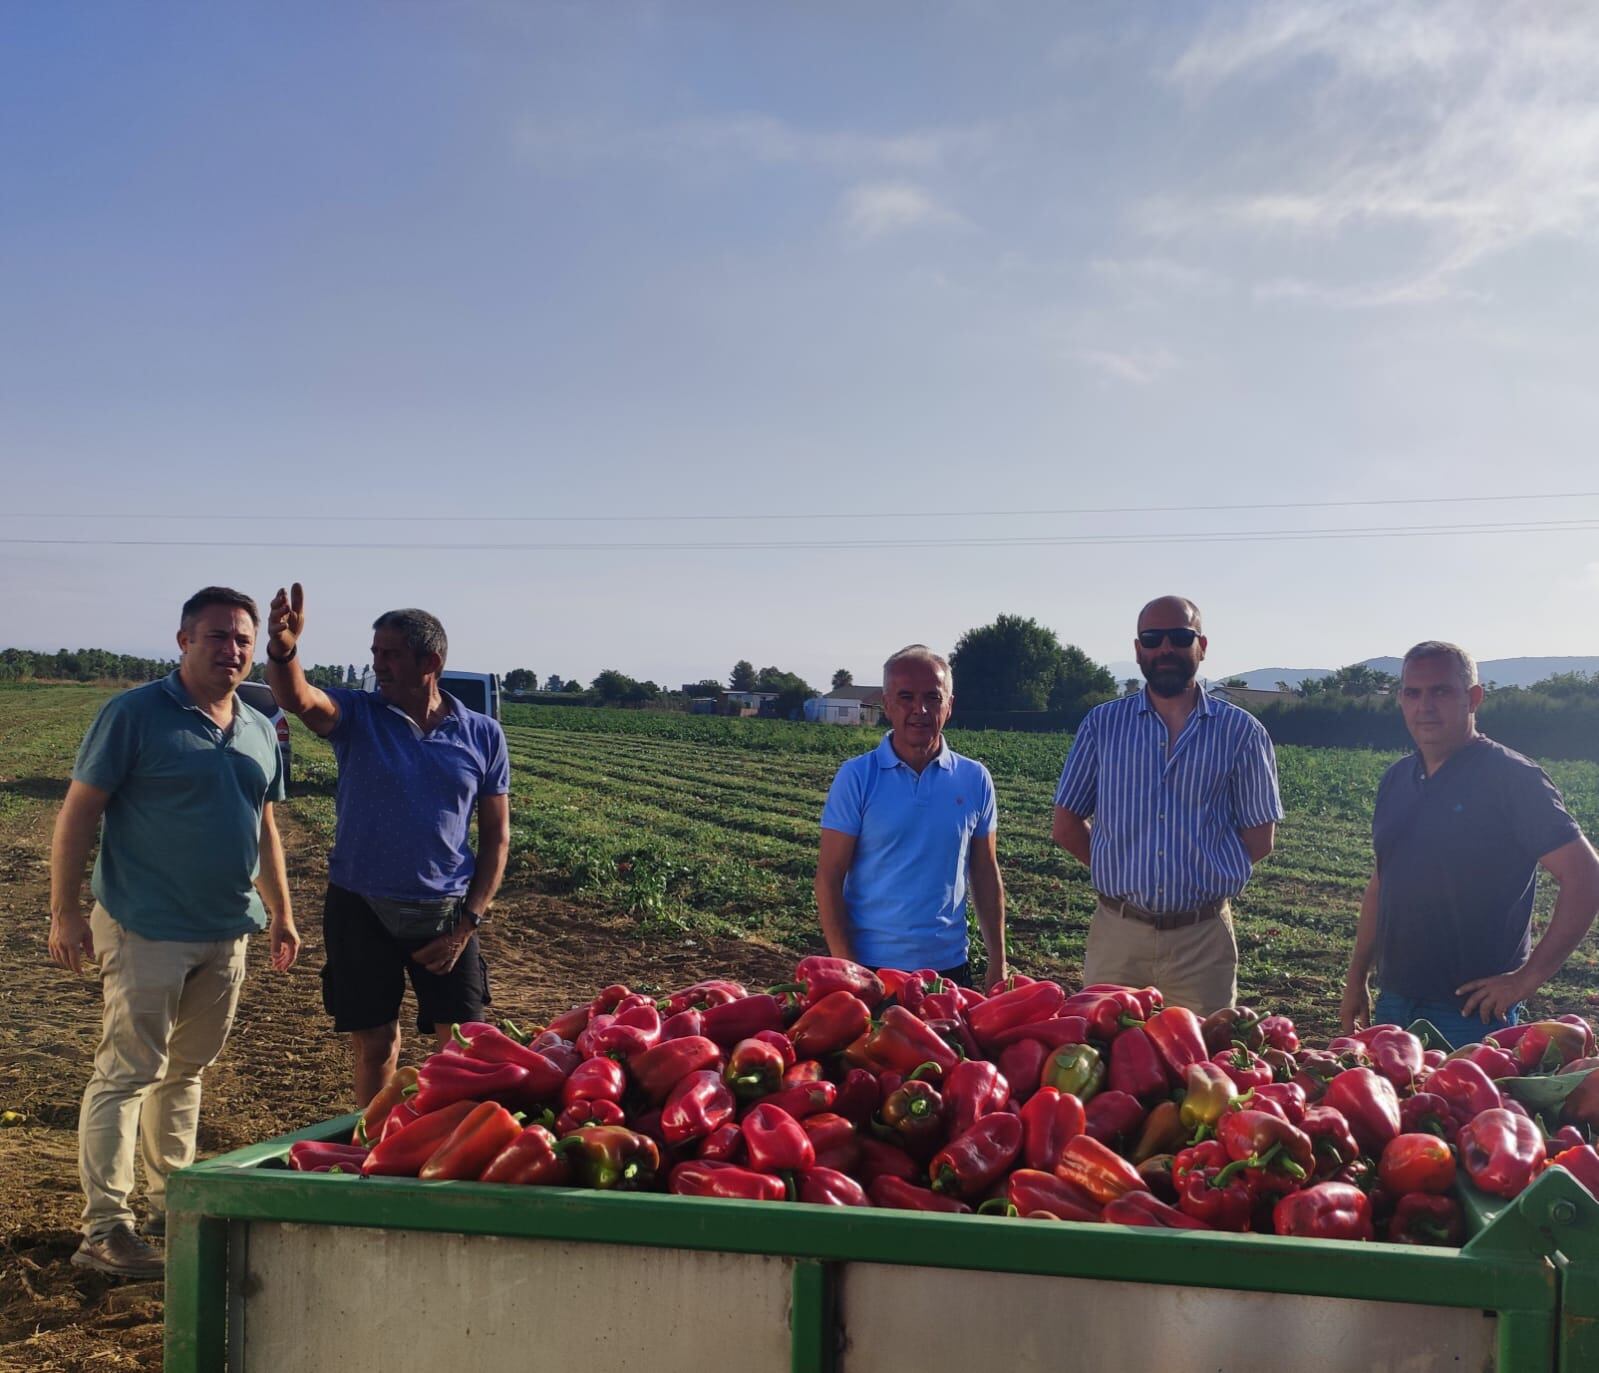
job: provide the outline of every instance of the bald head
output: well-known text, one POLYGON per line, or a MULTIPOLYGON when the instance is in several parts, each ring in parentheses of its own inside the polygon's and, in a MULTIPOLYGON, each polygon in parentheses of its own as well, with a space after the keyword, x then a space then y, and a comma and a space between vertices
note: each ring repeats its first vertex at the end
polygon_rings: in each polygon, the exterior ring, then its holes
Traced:
POLYGON ((1138 629, 1173 627, 1187 627, 1203 633, 1202 616, 1198 606, 1187 598, 1178 596, 1164 596, 1147 603, 1141 610, 1138 619, 1138 629))

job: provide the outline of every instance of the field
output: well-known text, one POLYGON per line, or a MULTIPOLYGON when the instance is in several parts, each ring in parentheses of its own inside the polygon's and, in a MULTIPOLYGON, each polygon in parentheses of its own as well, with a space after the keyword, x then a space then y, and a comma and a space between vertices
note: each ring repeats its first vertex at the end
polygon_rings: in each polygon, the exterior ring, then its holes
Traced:
MULTIPOLYGON (((485 939, 498 1010, 528 1024, 617 978, 655 989, 718 970, 758 985, 780 980, 796 951, 819 947, 810 889, 821 801, 838 762, 875 744, 877 731, 569 708, 509 706, 505 717, 513 764, 513 855, 498 914, 485 939)), ((79 738, 107 691, 98 687, 0 688, 0 899, 10 916, 0 934, 0 1107, 24 1114, 23 1125, 0 1132, 0 1369, 152 1369, 160 1366, 161 1285, 115 1283, 69 1267, 78 1199, 75 1163, 76 1110, 99 1030, 98 987, 50 967, 46 954, 49 835, 79 738)), ((1360 890, 1369 870, 1368 809, 1387 756, 1354 751, 1283 749, 1279 756, 1287 822, 1237 910, 1243 999, 1288 1012, 1317 1035, 1332 1028, 1360 890)), ((287 977, 270 973, 255 940, 244 998, 229 1048, 207 1076, 201 1150, 223 1151, 348 1109, 347 1065, 319 1007, 319 903, 332 827, 333 764, 327 747, 296 728, 296 785, 281 814, 304 953, 287 977)), ((1001 805, 1000 855, 1009 895, 1012 966, 1074 980, 1092 898, 1085 871, 1048 842, 1051 797, 1068 741, 1062 736, 953 734, 952 745, 991 766, 1001 805)), ((1599 987, 1590 940, 1538 1005, 1599 1012, 1599 987)), ((1550 769, 1585 829, 1599 833, 1599 765, 1551 764, 1550 769)))

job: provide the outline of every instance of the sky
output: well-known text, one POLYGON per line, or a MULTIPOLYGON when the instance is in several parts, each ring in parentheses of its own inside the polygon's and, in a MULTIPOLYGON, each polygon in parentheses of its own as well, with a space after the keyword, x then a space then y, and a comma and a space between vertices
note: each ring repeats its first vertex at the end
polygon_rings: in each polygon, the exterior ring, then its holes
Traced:
POLYGON ((1139 606, 1172 591, 1203 607, 1213 676, 1267 666, 1329 667, 1447 637, 1486 657, 1599 653, 1599 388, 1593 384, 1599 293, 1599 6, 1576 3, 1267 3, 946 4, 432 3, 61 4, 0 11, 0 645, 170 653, 180 602, 201 584, 231 584, 262 599, 296 578, 307 588, 307 660, 361 663, 376 613, 420 604, 446 623, 453 667, 590 678, 606 666, 666 684, 725 675, 738 658, 795 671, 824 687, 836 667, 870 683, 887 653, 912 640, 943 650, 1001 612, 1033 616, 1101 661, 1126 662, 1139 606))

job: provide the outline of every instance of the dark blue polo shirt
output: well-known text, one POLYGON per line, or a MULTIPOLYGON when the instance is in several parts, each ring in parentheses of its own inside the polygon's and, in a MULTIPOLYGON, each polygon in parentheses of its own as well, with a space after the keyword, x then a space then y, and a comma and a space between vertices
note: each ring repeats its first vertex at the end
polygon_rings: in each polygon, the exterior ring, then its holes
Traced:
POLYGON ((376 694, 337 688, 328 692, 339 708, 339 720, 328 736, 340 769, 336 793, 336 835, 329 866, 331 882, 359 895, 397 901, 426 901, 464 895, 476 868, 468 839, 478 797, 508 793, 510 777, 506 740, 498 721, 469 709, 447 693, 441 693, 452 710, 435 729, 423 733, 401 712, 376 694))
POLYGON ((1379 784, 1373 819, 1373 836, 1379 882, 1378 979, 1383 991, 1418 1000, 1456 1000, 1456 988, 1473 979, 1501 974, 1521 965, 1530 953, 1530 925, 1539 859, 1579 837, 1580 831, 1552 782, 1534 761, 1480 736, 1451 757, 1429 779, 1419 753, 1406 756, 1390 767, 1379 784))

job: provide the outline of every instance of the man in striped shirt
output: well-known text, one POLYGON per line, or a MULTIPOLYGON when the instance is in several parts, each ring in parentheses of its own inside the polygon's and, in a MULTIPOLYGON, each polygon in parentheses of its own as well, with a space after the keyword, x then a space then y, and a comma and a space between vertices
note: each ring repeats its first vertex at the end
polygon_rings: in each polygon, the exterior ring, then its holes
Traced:
POLYGON ((1183 597, 1161 597, 1142 608, 1134 651, 1147 684, 1142 692, 1094 708, 1082 722, 1064 767, 1055 800, 1053 839, 1089 867, 1098 897, 1084 956, 1083 981, 1159 986, 1168 1001, 1204 1015, 1236 1002, 1237 950, 1230 903, 1244 888, 1253 866, 1272 851, 1276 822, 1282 818, 1272 743, 1260 723, 1245 711, 1208 696, 1195 679, 1207 646, 1199 608, 1183 597))

